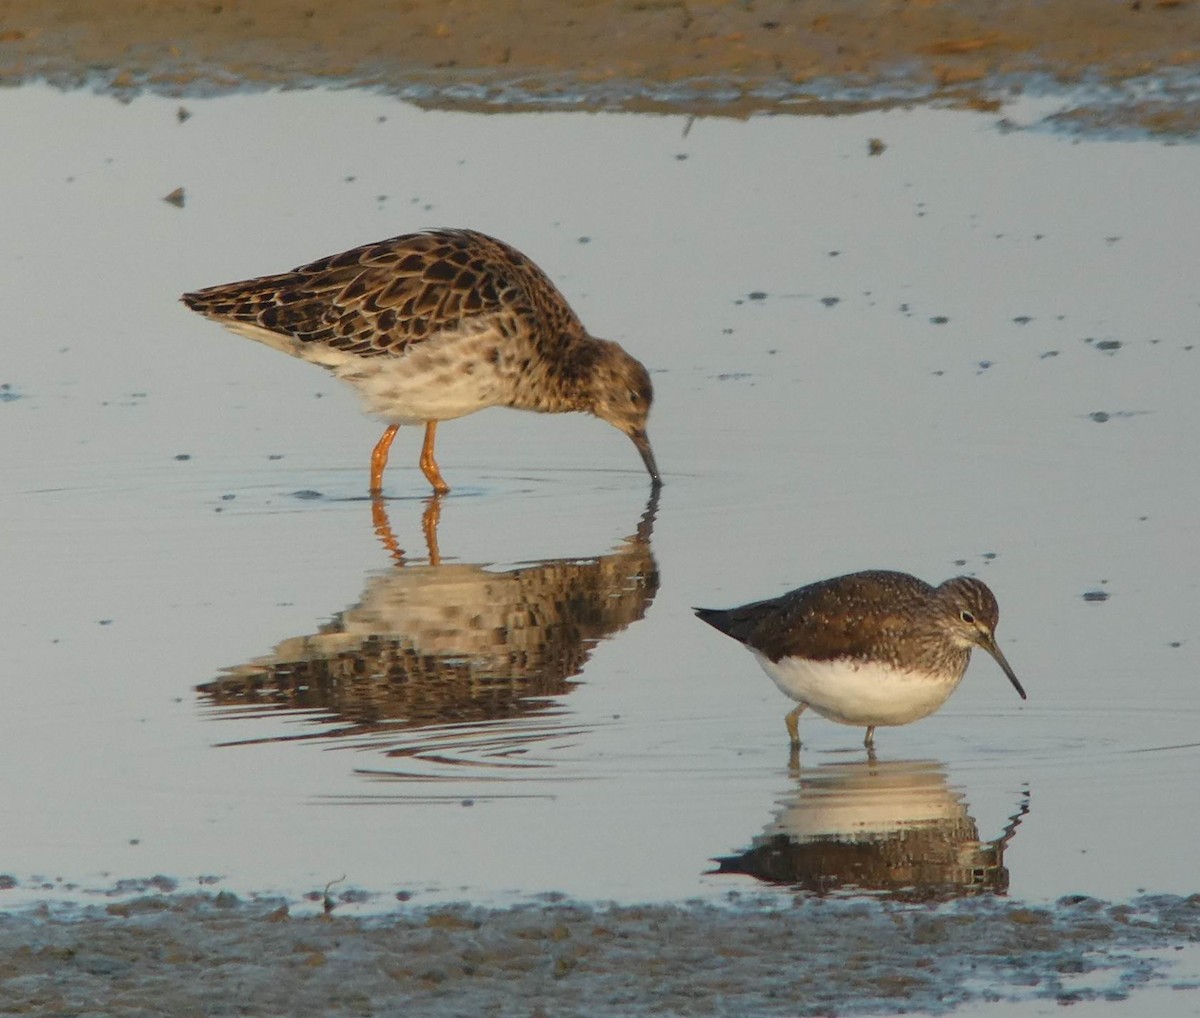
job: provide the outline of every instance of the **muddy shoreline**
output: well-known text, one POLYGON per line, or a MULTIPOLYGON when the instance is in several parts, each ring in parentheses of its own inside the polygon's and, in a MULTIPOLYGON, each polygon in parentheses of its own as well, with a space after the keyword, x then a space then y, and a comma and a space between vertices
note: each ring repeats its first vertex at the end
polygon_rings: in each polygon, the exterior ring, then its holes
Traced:
POLYGON ((986 897, 942 908, 809 899, 781 908, 690 906, 596 907, 550 901, 504 909, 470 907, 414 908, 404 905, 392 916, 366 918, 294 913, 284 900, 241 901, 234 895, 147 896, 79 910, 0 914, 0 1011, 32 1015, 89 1013, 154 1014, 320 1014, 329 1016, 382 1013, 533 1015, 792 1015, 942 1012, 964 1005, 1006 1001, 1066 1003, 1125 1000, 1135 988, 1195 988, 1152 952, 1200 939, 1200 897, 1152 896, 1122 906, 1077 896, 1048 907, 1029 907, 986 897))
POLYGON ((177 0, 167 3, 8 0, 0 5, 0 83, 46 80, 64 87, 90 86, 126 95, 142 90, 182 96, 249 88, 370 87, 428 106, 482 109, 657 109, 742 116, 757 111, 839 113, 911 102, 930 102, 989 109, 1027 88, 1074 90, 1064 118, 1075 127, 1187 135, 1200 125, 1195 5, 1181 0, 1081 0, 1065 5, 916 2, 885 0, 768 0, 736 5, 707 0, 640 0, 611 5, 578 0, 486 4, 317 0, 300 6, 281 0, 177 0))

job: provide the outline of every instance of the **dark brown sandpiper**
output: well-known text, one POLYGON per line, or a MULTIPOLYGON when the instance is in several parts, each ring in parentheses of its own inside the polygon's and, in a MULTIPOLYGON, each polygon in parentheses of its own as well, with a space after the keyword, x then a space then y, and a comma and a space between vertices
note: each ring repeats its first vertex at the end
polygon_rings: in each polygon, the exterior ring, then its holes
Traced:
POLYGON ((828 719, 849 725, 866 726, 865 746, 873 747, 875 727, 906 724, 935 712, 955 690, 965 673, 973 646, 982 648, 995 659, 1023 700, 1026 693, 994 640, 999 611, 995 596, 981 580, 959 576, 934 587, 906 573, 874 570, 824 580, 773 598, 729 609, 694 609, 700 619, 745 645, 781 691, 799 703, 785 718, 793 746, 799 746, 797 719, 806 706, 828 719))
POLYGON ((496 405, 548 413, 589 412, 624 432, 635 444, 655 486, 661 483, 645 427, 654 392, 646 368, 616 343, 590 336, 560 291, 530 259, 506 243, 467 229, 435 229, 368 244, 282 273, 216 286, 182 295, 188 307, 240 334, 326 368, 358 389, 369 412, 389 422, 371 460, 371 492, 379 494, 390 446, 400 424, 425 424, 425 438, 419 465, 437 493, 449 491, 433 456, 436 424, 496 405))

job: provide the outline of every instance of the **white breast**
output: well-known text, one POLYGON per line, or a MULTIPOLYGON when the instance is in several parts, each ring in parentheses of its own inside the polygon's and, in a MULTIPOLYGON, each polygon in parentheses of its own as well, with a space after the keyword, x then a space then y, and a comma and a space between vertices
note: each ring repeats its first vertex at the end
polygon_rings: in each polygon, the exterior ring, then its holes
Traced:
POLYGON ((443 332, 394 355, 348 360, 339 363, 325 362, 337 376, 354 385, 363 397, 367 411, 391 423, 412 424, 432 420, 449 420, 503 403, 509 392, 498 371, 497 357, 489 355, 503 340, 494 330, 471 328, 458 332, 443 332))
POLYGON ((961 681, 961 675, 932 677, 924 674, 891 668, 885 665, 841 659, 830 661, 811 661, 787 657, 775 663, 757 651, 753 651, 761 666, 785 695, 809 707, 826 719, 854 726, 884 726, 905 724, 929 715, 941 706, 961 681))

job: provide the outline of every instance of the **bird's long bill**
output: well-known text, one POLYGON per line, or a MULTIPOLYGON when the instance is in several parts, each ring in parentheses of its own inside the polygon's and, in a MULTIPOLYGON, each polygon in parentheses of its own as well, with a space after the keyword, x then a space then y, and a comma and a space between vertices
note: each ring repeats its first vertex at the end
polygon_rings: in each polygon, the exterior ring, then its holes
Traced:
POLYGON ((980 641, 980 645, 996 660, 1022 699, 1027 699, 1027 695, 1017 677, 993 638, 980 641))
POLYGON ((647 434, 644 430, 628 432, 631 439, 637 448, 655 486, 661 485, 661 480, 647 434))

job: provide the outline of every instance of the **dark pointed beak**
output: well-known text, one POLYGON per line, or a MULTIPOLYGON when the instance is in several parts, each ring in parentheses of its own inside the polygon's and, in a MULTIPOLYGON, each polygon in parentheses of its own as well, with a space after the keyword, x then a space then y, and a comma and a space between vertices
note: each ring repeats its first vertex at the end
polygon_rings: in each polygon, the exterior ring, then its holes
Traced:
POLYGON ((629 432, 629 436, 637 448, 650 475, 653 484, 657 489, 662 483, 647 434, 644 430, 629 432))
POLYGON ((981 634, 979 641, 979 646, 990 654, 996 661, 1002 669, 1015 689, 1023 700, 1028 698, 1020 682, 996 643, 993 636, 981 634))

